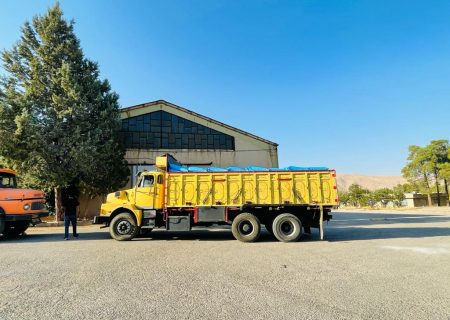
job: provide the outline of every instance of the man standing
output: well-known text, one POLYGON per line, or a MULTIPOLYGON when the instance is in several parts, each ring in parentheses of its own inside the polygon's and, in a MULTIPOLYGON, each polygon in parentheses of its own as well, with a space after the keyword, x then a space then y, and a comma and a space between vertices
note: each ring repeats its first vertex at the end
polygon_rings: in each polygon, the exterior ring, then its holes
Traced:
POLYGON ((69 187, 62 190, 62 196, 61 200, 62 208, 62 212, 64 215, 64 219, 65 233, 64 240, 69 240, 69 228, 70 222, 72 225, 74 238, 78 238, 78 235, 76 231, 77 221, 77 217, 79 214, 79 208, 78 193, 77 189, 74 185, 70 185, 69 187))

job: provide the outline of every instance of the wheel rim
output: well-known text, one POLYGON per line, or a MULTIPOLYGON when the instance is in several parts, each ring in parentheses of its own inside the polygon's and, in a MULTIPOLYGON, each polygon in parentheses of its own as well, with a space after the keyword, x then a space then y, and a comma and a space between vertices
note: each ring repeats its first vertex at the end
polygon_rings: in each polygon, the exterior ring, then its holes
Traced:
POLYGON ((243 221, 239 223, 238 228, 239 232, 243 235, 250 235, 253 231, 254 229, 252 223, 249 221, 243 221))
POLYGON ((282 221, 279 227, 280 232, 285 236, 289 236, 293 234, 294 233, 296 229, 294 223, 293 223, 290 221, 282 221))
POLYGON ((120 220, 116 227, 116 230, 118 234, 122 235, 126 235, 131 233, 132 227, 131 223, 130 222, 126 220, 122 220, 121 222, 120 220))

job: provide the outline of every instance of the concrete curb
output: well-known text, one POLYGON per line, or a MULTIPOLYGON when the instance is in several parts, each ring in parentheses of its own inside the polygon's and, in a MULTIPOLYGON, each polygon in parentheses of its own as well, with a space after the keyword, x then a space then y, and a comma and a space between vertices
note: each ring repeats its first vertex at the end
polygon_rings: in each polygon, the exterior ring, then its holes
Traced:
MULTIPOLYGON (((36 227, 63 227, 64 225, 64 221, 60 221, 58 222, 44 222, 36 224, 36 227)), ((87 226, 92 225, 92 221, 88 220, 83 220, 81 221, 77 221, 77 226, 87 226)))

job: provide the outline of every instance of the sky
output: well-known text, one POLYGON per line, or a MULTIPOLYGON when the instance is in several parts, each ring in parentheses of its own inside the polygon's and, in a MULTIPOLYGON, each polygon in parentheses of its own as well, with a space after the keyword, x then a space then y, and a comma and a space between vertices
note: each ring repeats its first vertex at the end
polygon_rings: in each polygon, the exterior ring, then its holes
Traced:
MULTIPOLYGON (((122 1, 71 1, 61 0, 60 4, 66 18, 75 20, 75 30, 87 58, 98 62, 102 77, 109 80, 114 91, 119 94, 122 107, 163 99, 277 143, 280 166, 327 166, 343 173, 370 175, 399 175, 406 162, 409 145, 425 145, 433 139, 450 139, 450 1, 309 0, 285 1, 258 0, 122 1)), ((54 1, 0 0, 0 49, 10 49, 19 38, 21 25, 37 14, 44 14, 54 1)))

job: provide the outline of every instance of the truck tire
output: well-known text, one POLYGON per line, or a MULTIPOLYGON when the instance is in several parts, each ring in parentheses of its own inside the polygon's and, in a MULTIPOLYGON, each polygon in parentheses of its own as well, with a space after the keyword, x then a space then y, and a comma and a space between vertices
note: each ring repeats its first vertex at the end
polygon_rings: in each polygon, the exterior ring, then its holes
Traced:
POLYGON ((125 212, 126 213, 121 213, 114 217, 110 224, 110 234, 113 239, 120 241, 127 241, 131 240, 139 234, 139 228, 133 216, 129 213, 125 212))
POLYGON ((272 226, 273 231, 274 235, 279 241, 284 242, 292 242, 297 241, 300 237, 302 233, 302 226, 301 222, 297 217, 293 215, 288 213, 284 213, 277 216, 274 220, 272 226))
POLYGON ((20 235, 26 231, 28 229, 29 225, 29 221, 16 221, 14 222, 7 222, 5 226, 3 233, 5 237, 16 237, 20 235))
POLYGON ((261 225, 259 219, 255 215, 248 213, 241 213, 233 220, 232 227, 232 233, 235 238, 236 239, 243 242, 254 242, 259 238, 261 229, 261 225))

